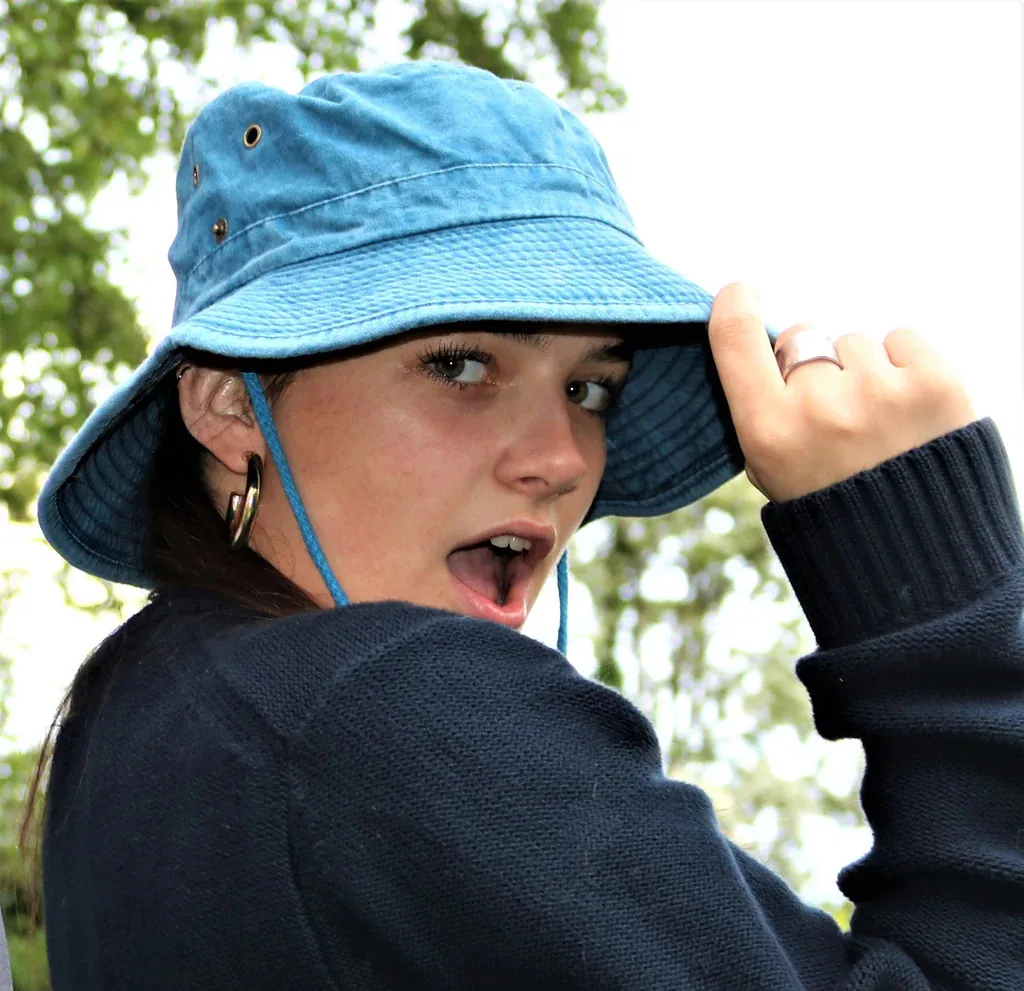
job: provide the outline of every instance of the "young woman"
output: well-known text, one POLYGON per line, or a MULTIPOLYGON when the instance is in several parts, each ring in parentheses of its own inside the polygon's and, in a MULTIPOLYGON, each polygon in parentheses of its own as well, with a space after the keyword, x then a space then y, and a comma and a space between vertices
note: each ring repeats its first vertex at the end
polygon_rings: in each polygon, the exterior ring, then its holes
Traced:
POLYGON ((1024 988, 1024 536, 1004 450, 991 420, 976 420, 959 379, 913 331, 830 340, 801 324, 771 340, 743 283, 712 296, 650 258, 636 238, 601 151, 580 122, 531 87, 462 67, 420 64, 319 79, 296 97, 257 84, 233 88, 205 108, 188 132, 178 177, 179 231, 169 255, 179 282, 173 330, 129 381, 95 412, 54 468, 39 501, 44 533, 68 561, 94 574, 154 589, 151 602, 91 655, 72 685, 52 758, 44 834, 45 922, 54 989, 700 989, 704 990, 1024 988), (743 468, 769 499, 763 521, 813 628, 819 648, 798 665, 824 737, 861 737, 868 758, 862 798, 876 844, 840 881, 857 908, 849 934, 720 834, 706 794, 664 776, 652 725, 622 696, 577 674, 564 657, 518 632, 546 576, 558 570, 565 619, 565 548, 579 526, 606 515, 661 515, 703 496, 743 468))

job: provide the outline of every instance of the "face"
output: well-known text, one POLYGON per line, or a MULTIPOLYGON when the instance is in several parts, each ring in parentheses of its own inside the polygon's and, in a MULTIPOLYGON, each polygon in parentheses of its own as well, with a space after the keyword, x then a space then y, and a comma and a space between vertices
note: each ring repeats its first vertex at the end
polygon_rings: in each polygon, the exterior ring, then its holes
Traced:
MULTIPOLYGON (((406 335, 377 348, 299 371, 273 408, 274 420, 295 481, 324 553, 350 602, 401 600, 521 627, 543 584, 593 502, 605 465, 605 419, 630 370, 621 337, 600 328, 534 326, 538 333, 497 333, 471 330, 406 335)), ((247 451, 256 450, 264 460, 262 496, 250 544, 327 608, 332 599, 306 549, 258 426, 226 402, 190 419, 187 385, 181 399, 186 422, 214 456, 207 479, 222 512, 231 492, 243 492, 247 451)), ((227 399, 232 387, 222 371, 195 369, 195 401, 201 408, 200 378, 209 374, 208 395, 227 399)))

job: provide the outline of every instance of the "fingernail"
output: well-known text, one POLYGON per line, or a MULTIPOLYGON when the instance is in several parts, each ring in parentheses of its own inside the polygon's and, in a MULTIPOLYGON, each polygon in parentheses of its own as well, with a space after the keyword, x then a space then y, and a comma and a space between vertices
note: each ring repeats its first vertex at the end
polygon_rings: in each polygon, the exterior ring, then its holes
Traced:
POLYGON ((758 288, 750 283, 740 282, 740 297, 741 301, 752 310, 756 310, 758 306, 760 298, 760 293, 758 288))

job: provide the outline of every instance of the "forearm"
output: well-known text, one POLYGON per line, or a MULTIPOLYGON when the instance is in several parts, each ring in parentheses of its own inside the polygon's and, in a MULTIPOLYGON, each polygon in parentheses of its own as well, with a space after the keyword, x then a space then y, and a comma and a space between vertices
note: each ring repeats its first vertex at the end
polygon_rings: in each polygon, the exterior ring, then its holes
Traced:
POLYGON ((828 739, 860 737, 867 753, 862 802, 876 841, 870 854, 841 874, 840 887, 857 906, 852 925, 853 935, 896 941, 940 987, 1024 987, 1024 853, 1019 834, 1024 815, 1024 550, 1016 498, 1002 446, 991 422, 980 422, 791 506, 768 507, 765 518, 822 646, 798 665, 798 673, 811 694, 818 730, 828 739))

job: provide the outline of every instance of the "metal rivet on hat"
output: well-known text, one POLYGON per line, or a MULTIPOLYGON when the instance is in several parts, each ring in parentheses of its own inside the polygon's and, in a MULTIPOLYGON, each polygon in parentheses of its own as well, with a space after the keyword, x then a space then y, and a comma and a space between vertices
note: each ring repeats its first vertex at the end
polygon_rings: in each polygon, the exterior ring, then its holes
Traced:
POLYGON ((192 171, 192 179, 194 187, 197 187, 199 183, 199 169, 198 164, 194 164, 192 171))
POLYGON ((223 242, 227 235, 228 231, 228 226, 226 218, 221 217, 212 225, 212 232, 218 244, 223 242))
POLYGON ((262 128, 257 124, 252 124, 246 130, 243 136, 243 143, 246 148, 252 148, 260 141, 262 134, 262 128))

